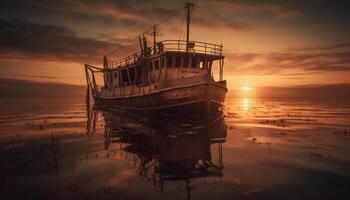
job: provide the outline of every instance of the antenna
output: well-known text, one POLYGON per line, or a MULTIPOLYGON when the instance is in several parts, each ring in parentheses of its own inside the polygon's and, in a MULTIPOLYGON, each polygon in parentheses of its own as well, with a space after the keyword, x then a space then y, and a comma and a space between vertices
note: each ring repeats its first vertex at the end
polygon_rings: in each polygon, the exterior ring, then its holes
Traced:
POLYGON ((188 52, 189 46, 189 41, 190 25, 190 19, 191 11, 194 5, 191 1, 192 0, 186 0, 185 8, 187 9, 187 27, 186 42, 186 52, 188 52))
POLYGON ((147 34, 153 36, 153 46, 156 46, 156 36, 160 36, 161 34, 161 33, 157 31, 157 25, 155 25, 152 27, 152 31, 149 33, 147 34))

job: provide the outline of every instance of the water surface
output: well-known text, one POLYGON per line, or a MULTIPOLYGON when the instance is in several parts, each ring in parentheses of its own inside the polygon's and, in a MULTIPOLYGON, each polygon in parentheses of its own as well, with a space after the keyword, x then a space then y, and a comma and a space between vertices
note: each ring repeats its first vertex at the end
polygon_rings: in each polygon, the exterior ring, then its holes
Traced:
POLYGON ((1 199, 193 199, 348 199, 350 195, 350 101, 345 100, 255 99, 247 98, 227 98, 224 116, 207 123, 199 122, 192 119, 160 113, 147 114, 95 108, 91 105, 87 107, 83 98, 72 98, 0 99, 0 145, 1 199))

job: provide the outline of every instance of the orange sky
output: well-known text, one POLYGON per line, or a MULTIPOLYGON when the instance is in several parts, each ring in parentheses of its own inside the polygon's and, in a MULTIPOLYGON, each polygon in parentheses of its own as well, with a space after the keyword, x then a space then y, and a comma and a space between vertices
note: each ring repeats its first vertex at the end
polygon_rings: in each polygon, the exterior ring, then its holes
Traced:
MULTIPOLYGON (((349 6, 347 1, 264 1, 196 0, 193 12, 191 39, 223 44, 226 58, 225 63, 225 77, 228 81, 229 88, 233 89, 245 86, 255 87, 270 86, 284 86, 316 84, 350 83, 350 30, 348 23, 350 14, 345 9, 349 6)), ((101 57, 123 43, 129 38, 143 31, 154 23, 173 15, 183 7, 183 1, 159 1, 155 0, 147 1, 136 0, 130 1, 70 1, 64 0, 56 1, 49 5, 44 2, 28 1, 20 3, 16 1, 2 3, 0 15, 1 31, 0 36, 0 78, 32 80, 42 82, 60 82, 81 85, 85 84, 83 64, 88 63, 99 65, 103 62, 101 57)), ((184 37, 183 12, 158 27, 162 34, 159 39, 180 39, 184 37)))

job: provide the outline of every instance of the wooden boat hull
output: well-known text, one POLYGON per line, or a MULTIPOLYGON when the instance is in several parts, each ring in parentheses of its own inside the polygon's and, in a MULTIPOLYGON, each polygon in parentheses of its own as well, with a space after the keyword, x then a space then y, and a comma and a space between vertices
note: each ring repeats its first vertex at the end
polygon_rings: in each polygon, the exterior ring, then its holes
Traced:
POLYGON ((219 112, 223 106, 227 90, 225 81, 216 82, 212 81, 211 83, 207 83, 207 82, 167 88, 158 90, 148 94, 125 97, 110 97, 94 96, 95 102, 96 102, 101 104, 124 109, 141 110, 159 110, 184 113, 209 114, 213 114, 219 112))

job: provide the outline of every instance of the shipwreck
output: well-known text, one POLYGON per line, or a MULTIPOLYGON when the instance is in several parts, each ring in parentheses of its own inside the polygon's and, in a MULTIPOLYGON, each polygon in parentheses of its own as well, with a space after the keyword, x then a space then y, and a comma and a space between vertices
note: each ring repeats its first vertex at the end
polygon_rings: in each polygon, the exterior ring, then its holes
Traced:
POLYGON ((189 1, 185 4, 186 26, 186 40, 169 40, 157 41, 156 32, 157 25, 151 27, 149 31, 153 31, 153 43, 150 47, 144 35, 144 33, 138 36, 139 42, 139 51, 129 56, 119 59, 104 57, 103 67, 96 67, 85 63, 85 70, 88 88, 91 93, 95 103, 125 109, 187 112, 195 113, 204 117, 209 117, 213 116, 221 111, 224 105, 225 96, 227 92, 227 85, 223 75, 224 60, 223 49, 223 45, 215 44, 199 41, 190 40, 190 26, 191 12, 194 5, 189 1), (95 77, 96 73, 104 74, 102 84, 98 84, 95 77), (218 80, 214 80, 213 71, 213 65, 218 66, 218 80))

